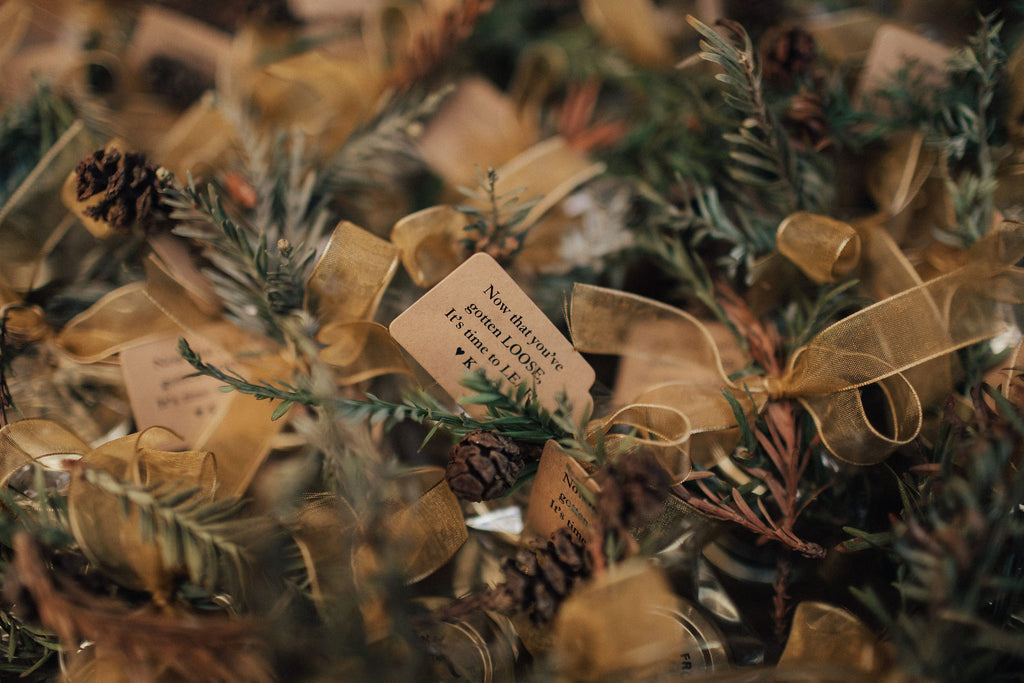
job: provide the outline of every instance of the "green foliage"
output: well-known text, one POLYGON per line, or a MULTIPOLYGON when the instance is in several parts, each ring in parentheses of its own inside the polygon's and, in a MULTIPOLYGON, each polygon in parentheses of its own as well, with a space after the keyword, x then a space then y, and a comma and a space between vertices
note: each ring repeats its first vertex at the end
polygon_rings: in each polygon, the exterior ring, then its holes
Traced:
POLYGON ((355 192, 369 184, 381 183, 386 177, 412 170, 420 161, 413 140, 418 126, 437 110, 454 88, 449 85, 423 97, 399 97, 390 99, 380 108, 379 113, 352 132, 341 147, 327 162, 321 174, 320 193, 326 197, 355 192))
POLYGON ((207 274, 224 301, 228 314, 241 325, 253 327, 253 310, 259 329, 278 341, 285 339, 281 318, 301 310, 305 291, 305 282, 312 267, 315 249, 294 246, 282 237, 270 248, 268 241, 269 231, 264 227, 251 227, 237 222, 228 215, 217 192, 211 185, 205 194, 199 191, 190 177, 188 186, 179 187, 172 183, 163 193, 163 203, 172 208, 172 218, 201 225, 181 225, 175 229, 175 234, 199 240, 207 246, 206 255, 214 269, 208 269, 207 274))
POLYGON ((460 192, 485 204, 487 208, 481 209, 472 205, 458 205, 453 207, 464 214, 470 221, 464 228, 468 235, 460 241, 469 252, 483 251, 490 254, 502 262, 510 262, 521 249, 526 235, 531 226, 522 223, 541 197, 522 202, 519 197, 527 188, 517 188, 502 194, 495 192, 498 179, 496 170, 489 167, 485 175, 477 168, 479 189, 459 188, 460 192))
MULTIPOLYGON (((708 308, 721 321, 733 329, 724 310, 715 298, 714 283, 701 255, 694 249, 702 235, 710 234, 712 227, 689 205, 680 210, 649 188, 640 188, 634 200, 629 222, 637 234, 637 247, 657 258, 658 262, 679 284, 683 294, 693 297, 708 308)), ((718 208, 717 195, 711 190, 712 198, 709 206, 718 208)))
POLYGON ((6 108, 0 116, 0 208, 5 203, 12 193, 65 130, 74 122, 75 114, 70 104, 47 83, 37 82, 30 97, 24 101, 6 108))
POLYGON ((200 354, 193 350, 184 338, 179 338, 178 347, 179 355, 196 369, 196 374, 211 377, 225 383, 221 390, 234 391, 253 396, 259 400, 277 400, 281 401, 272 414, 272 419, 279 419, 295 404, 310 406, 318 405, 321 400, 307 389, 301 388, 279 381, 276 386, 261 380, 258 384, 252 383, 234 371, 221 369, 203 361, 200 354))
MULTIPOLYGON (((50 549, 66 551, 75 543, 68 522, 66 498, 48 485, 46 469, 39 465, 31 465, 31 481, 23 492, 12 486, 0 487, 0 575, 6 572, 13 536, 18 533, 28 533, 50 549)), ((9 611, 11 606, 6 605, 0 611, 0 640, 4 643, 3 654, 0 658, 0 672, 16 673, 31 681, 33 672, 39 672, 39 680, 45 680, 54 654, 61 652, 63 648, 54 634, 22 620, 9 611)))
MULTIPOLYGON (((899 654, 900 662, 911 674, 934 680, 1010 680, 1024 663, 1024 634, 1017 616, 1024 605, 1024 521, 1020 506, 1024 498, 1024 475, 1018 465, 1019 445, 1024 437, 1024 415, 997 392, 986 386, 974 392, 976 417, 969 423, 960 423, 947 433, 952 445, 941 450, 944 456, 937 476, 928 477, 922 484, 922 496, 894 527, 892 547, 899 561, 896 585, 903 602, 898 609, 885 603, 872 589, 853 591, 886 627, 899 654), (996 409, 986 406, 985 394, 996 409)), ((886 540, 883 534, 857 533, 865 542, 886 540)))
POLYGON ((723 136, 731 146, 730 157, 733 163, 728 169, 731 177, 742 185, 757 191, 761 203, 774 209, 781 217, 798 210, 815 210, 823 198, 807 186, 812 182, 819 184, 792 149, 785 131, 778 122, 766 101, 760 69, 751 40, 743 27, 725 19, 720 24, 729 35, 728 39, 692 16, 687 20, 701 36, 701 58, 720 66, 723 70, 715 77, 721 84, 724 101, 743 117, 738 129, 723 136))
POLYGON ((225 585, 238 589, 246 572, 249 551, 240 541, 245 530, 251 530, 258 522, 237 516, 244 503, 239 498, 214 499, 197 488, 184 486, 175 482, 160 482, 154 485, 141 485, 120 481, 104 470, 86 467, 82 469, 84 479, 101 490, 116 497, 124 515, 134 517, 144 541, 158 543, 166 567, 184 566, 191 582, 206 587, 225 585))
POLYGON ((806 344, 817 334, 831 324, 854 310, 858 310, 869 304, 869 300, 854 293, 859 282, 854 279, 831 286, 818 287, 811 291, 813 297, 802 291, 797 292, 795 298, 780 311, 779 320, 787 357, 806 344))
POLYGON ((713 183, 718 173, 729 160, 727 150, 723 145, 716 144, 726 126, 731 128, 732 123, 715 104, 714 81, 673 72, 637 70, 607 73, 608 87, 618 89, 624 98, 636 107, 630 126, 622 139, 609 149, 598 152, 612 174, 622 177, 639 177, 659 193, 668 194, 680 176, 702 185, 713 183))
POLYGON ((977 32, 968 38, 968 46, 958 51, 949 62, 950 80, 973 92, 968 99, 950 103, 942 112, 943 121, 941 145, 948 159, 954 162, 964 162, 966 157, 974 161, 971 167, 961 169, 954 179, 947 181, 957 219, 956 232, 967 247, 991 229, 995 209, 996 167, 991 148, 995 125, 991 110, 1006 58, 1000 38, 1003 22, 995 20, 995 14, 981 17, 981 26, 977 32))
POLYGON ((555 411, 550 411, 541 405, 532 388, 524 383, 514 387, 504 385, 501 380, 489 378, 481 372, 466 374, 462 384, 477 393, 462 399, 461 403, 484 406, 486 415, 478 420, 464 412, 452 412, 424 391, 406 396, 402 403, 387 402, 367 393, 367 400, 345 399, 340 401, 341 413, 352 420, 369 420, 371 424, 383 423, 386 428, 405 420, 433 425, 424 442, 442 429, 454 437, 460 437, 476 429, 495 430, 507 437, 521 441, 541 444, 550 439, 556 440, 564 447, 588 460, 593 459, 594 451, 582 438, 586 417, 579 425, 572 420, 572 408, 565 397, 561 398, 555 411))
POLYGON ((572 407, 565 396, 560 398, 556 410, 550 411, 541 405, 532 387, 524 383, 514 387, 504 385, 501 380, 489 378, 482 373, 469 373, 462 383, 476 393, 463 399, 462 403, 484 406, 486 413, 482 419, 476 419, 461 411, 454 413, 432 396, 422 391, 407 395, 401 403, 388 402, 368 392, 363 399, 328 399, 309 390, 279 381, 275 385, 264 381, 253 383, 231 371, 226 371, 204 362, 184 339, 179 339, 179 354, 196 369, 197 374, 211 377, 225 383, 224 389, 237 391, 264 400, 278 400, 282 402, 274 411, 274 416, 280 417, 293 405, 337 409, 342 417, 354 421, 367 421, 371 424, 383 424, 386 430, 405 420, 433 425, 424 442, 441 429, 458 438, 476 429, 496 430, 510 438, 538 444, 554 438, 567 448, 587 459, 594 457, 594 449, 582 440, 585 422, 577 425, 572 419, 572 407))
MULTIPOLYGON (((0 672, 15 674, 22 680, 32 680, 31 676, 49 663, 56 654, 64 651, 55 634, 37 628, 24 623, 5 610, 0 610, 0 639, 6 643, 0 663, 0 672)), ((46 680, 48 673, 45 678, 41 676, 39 680, 46 680)))

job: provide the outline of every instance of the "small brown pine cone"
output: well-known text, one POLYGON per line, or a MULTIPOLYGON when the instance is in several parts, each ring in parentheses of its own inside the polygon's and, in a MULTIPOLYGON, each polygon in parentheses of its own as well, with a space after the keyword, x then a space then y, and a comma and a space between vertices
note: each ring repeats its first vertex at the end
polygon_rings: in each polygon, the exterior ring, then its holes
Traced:
POLYGON ((664 500, 668 496, 672 478, 652 453, 642 450, 625 456, 617 463, 610 463, 594 476, 601 488, 596 504, 599 517, 604 528, 626 530, 639 528, 660 514, 664 500))
POLYGON ((801 27, 794 27, 787 29, 776 28, 766 32, 759 43, 762 61, 762 75, 769 84, 785 86, 804 76, 812 76, 817 61, 817 46, 812 35, 801 27))
POLYGON ((520 447, 513 441, 494 431, 478 430, 468 433, 451 451, 447 462, 445 476, 452 491, 461 499, 469 501, 490 500, 504 495, 516 481, 524 465, 524 458, 520 447))
POLYGON ((106 150, 100 149, 80 161, 75 170, 76 180, 76 196, 79 201, 83 201, 101 192, 105 191, 111 178, 118 171, 121 154, 117 149, 106 150))
POLYGON ((526 614, 536 624, 548 623, 577 584, 591 576, 593 572, 592 558, 581 541, 577 540, 567 528, 560 528, 546 543, 522 549, 512 558, 508 558, 501 564, 506 581, 496 589, 499 596, 498 605, 503 612, 526 614))
POLYGON ((85 209, 86 216, 105 221, 115 228, 126 231, 136 224, 148 229, 154 224, 153 211, 159 202, 159 191, 160 181, 156 167, 141 153, 127 153, 123 155, 115 149, 97 151, 79 163, 76 169, 76 197, 82 201, 100 193, 104 195, 100 202, 85 209))

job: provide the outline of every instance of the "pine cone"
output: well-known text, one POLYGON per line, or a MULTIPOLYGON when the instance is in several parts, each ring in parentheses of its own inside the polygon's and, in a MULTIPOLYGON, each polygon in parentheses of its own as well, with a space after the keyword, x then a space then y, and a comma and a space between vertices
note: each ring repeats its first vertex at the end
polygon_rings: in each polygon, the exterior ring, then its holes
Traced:
POLYGON ((516 443, 494 431, 475 430, 465 436, 450 452, 445 475, 451 489, 460 499, 471 501, 490 500, 504 495, 516 481, 524 465, 523 453, 516 443))
POLYGON ((126 231, 137 223, 148 229, 154 222, 153 210, 159 202, 159 180, 156 167, 141 153, 129 153, 122 155, 117 149, 105 150, 100 149, 80 162, 76 168, 76 196, 80 202, 102 192, 104 196, 99 203, 85 209, 86 215, 107 222, 114 227, 126 231))
POLYGON ((79 162, 75 170, 76 178, 76 196, 78 200, 82 201, 106 189, 111 177, 118 170, 121 154, 117 149, 106 150, 102 148, 79 162))
POLYGON ((624 533, 642 526, 660 514, 664 500, 668 495, 672 480, 668 473, 654 455, 646 451, 639 451, 625 456, 616 463, 609 463, 595 475, 595 479, 602 489, 595 506, 602 526, 605 530, 619 530, 624 533))
POLYGON ((785 86, 802 77, 813 75, 817 57, 817 48, 813 35, 799 27, 786 29, 776 29, 766 32, 760 43, 763 79, 770 84, 785 86))
POLYGON ((497 588, 497 608, 508 613, 525 613, 536 624, 548 623, 577 584, 589 578, 593 571, 592 559, 585 547, 567 528, 559 528, 546 543, 519 550, 514 558, 508 558, 501 564, 506 581, 497 588))

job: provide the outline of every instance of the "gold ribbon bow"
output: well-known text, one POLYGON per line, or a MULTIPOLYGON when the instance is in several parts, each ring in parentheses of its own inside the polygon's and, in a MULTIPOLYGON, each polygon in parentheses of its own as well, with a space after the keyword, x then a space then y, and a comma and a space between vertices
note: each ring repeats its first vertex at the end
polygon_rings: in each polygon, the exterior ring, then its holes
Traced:
MULTIPOLYGON (((1024 271, 1012 266, 1024 256, 1024 225, 1007 222, 974 245, 964 266, 948 274, 893 295, 826 328, 792 355, 782 376, 749 378, 740 385, 727 378, 710 334, 696 318, 676 308, 632 294, 581 284, 574 288, 570 312, 570 330, 575 347, 584 352, 632 356, 666 364, 705 369, 690 382, 675 382, 650 388, 635 401, 638 406, 654 406, 689 418, 691 449, 697 444, 696 460, 705 466, 718 460, 705 437, 718 438, 737 427, 732 408, 721 392, 727 391, 751 413, 769 399, 788 398, 798 399, 812 415, 825 446, 836 456, 851 463, 864 465, 880 462, 894 449, 914 439, 921 428, 923 409, 919 394, 907 373, 964 347, 998 334, 1003 324, 995 312, 998 303, 1024 301, 1024 271), (643 332, 651 325, 670 327, 682 342, 666 347, 646 343, 657 336, 643 332), (877 422, 870 416, 862 393, 876 388, 885 413, 877 422)), ((676 442, 687 441, 687 435, 675 433, 676 442)))
MULTIPOLYGON (((58 337, 58 343, 73 359, 87 363, 103 360, 130 346, 174 334, 204 338, 213 344, 256 359, 245 362, 253 377, 269 379, 282 376, 293 366, 276 347, 205 311, 180 280, 159 260, 152 256, 146 262, 147 282, 127 285, 103 297, 89 309, 70 321, 58 337)), ((337 370, 335 380, 341 384, 355 383, 380 374, 409 371, 401 352, 384 327, 367 319, 373 316, 383 291, 397 268, 397 252, 390 244, 345 221, 338 225, 307 283, 307 306, 320 322, 321 358, 337 370)), ((269 449, 270 441, 282 425, 270 419, 274 406, 250 396, 233 393, 230 406, 191 446, 216 452, 222 484, 218 491, 237 496, 247 487, 269 449)))

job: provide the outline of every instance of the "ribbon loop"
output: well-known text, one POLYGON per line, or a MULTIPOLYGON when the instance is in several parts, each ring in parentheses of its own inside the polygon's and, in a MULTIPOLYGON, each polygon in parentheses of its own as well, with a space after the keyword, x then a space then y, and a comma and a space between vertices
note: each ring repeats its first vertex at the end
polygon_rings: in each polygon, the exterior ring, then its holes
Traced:
POLYGON ((861 244, 859 235, 850 225, 826 216, 804 212, 797 212, 789 216, 780 223, 776 236, 776 249, 798 266, 808 276, 817 283, 836 282, 850 274, 860 261, 861 244))
POLYGON ((700 464, 714 463, 722 448, 694 448, 694 434, 726 433, 737 426, 731 405, 720 393, 728 390, 752 416, 770 398, 798 399, 812 415, 825 446, 837 457, 857 465, 881 462, 892 450, 913 440, 922 428, 924 398, 929 404, 942 399, 941 388, 948 388, 950 353, 998 334, 1003 326, 996 308, 1001 302, 1024 302, 1024 270, 1013 267, 1024 255, 1024 224, 1007 222, 978 242, 970 251, 966 265, 943 276, 899 292, 829 326, 793 354, 782 377, 749 380, 743 393, 725 376, 718 352, 709 333, 697 319, 672 307, 631 294, 582 285, 574 288, 570 316, 570 333, 580 351, 640 357, 655 363, 694 368, 691 381, 653 387, 643 394, 643 403, 674 410, 688 419, 692 458, 700 464), (670 325, 679 343, 656 345, 652 340, 665 338, 650 333, 651 325, 670 325), (868 408, 882 405, 881 416, 868 408))

